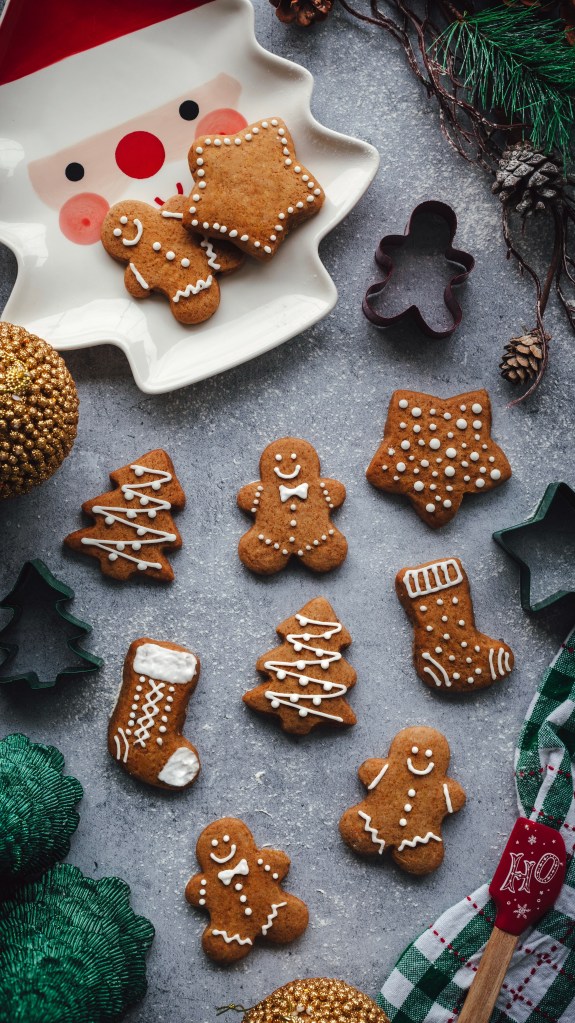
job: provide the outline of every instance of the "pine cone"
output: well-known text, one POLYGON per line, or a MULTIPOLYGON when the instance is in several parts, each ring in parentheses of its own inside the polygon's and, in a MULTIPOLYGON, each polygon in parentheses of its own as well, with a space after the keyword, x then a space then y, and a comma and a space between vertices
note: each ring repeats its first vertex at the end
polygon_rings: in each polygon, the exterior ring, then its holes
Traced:
POLYGON ((550 338, 547 334, 544 341, 540 332, 537 328, 519 337, 514 337, 505 347, 506 354, 500 364, 501 375, 513 385, 523 384, 535 378, 539 373, 543 362, 545 345, 550 338))
POLYGON ((492 190, 505 206, 514 206, 515 210, 524 217, 540 210, 544 210, 561 199, 566 180, 562 173, 560 156, 555 153, 549 156, 537 151, 528 140, 508 146, 501 157, 492 190))
POLYGON ((269 0, 276 9, 276 16, 285 24, 294 22, 303 27, 308 27, 315 22, 325 20, 331 11, 333 0, 269 0))

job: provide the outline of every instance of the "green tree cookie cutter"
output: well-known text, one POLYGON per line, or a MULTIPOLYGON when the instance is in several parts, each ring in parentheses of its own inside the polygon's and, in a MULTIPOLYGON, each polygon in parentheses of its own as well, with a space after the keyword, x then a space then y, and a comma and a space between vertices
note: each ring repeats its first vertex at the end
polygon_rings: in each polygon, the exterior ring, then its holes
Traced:
POLYGON ((40 558, 25 562, 12 589, 0 602, 0 608, 12 610, 11 620, 0 631, 0 653, 5 655, 0 668, 0 684, 26 680, 31 689, 47 688, 55 686, 58 682, 67 677, 94 672, 104 664, 103 660, 94 654, 84 650, 78 644, 78 640, 92 632, 91 625, 73 616, 65 609, 65 605, 74 598, 74 591, 66 584, 55 577, 40 558), (16 623, 18 623, 25 609, 41 586, 48 591, 55 610, 61 619, 77 631, 67 637, 66 642, 69 649, 82 663, 62 668, 53 679, 41 680, 35 670, 26 670, 13 674, 5 675, 4 670, 19 652, 19 645, 4 639, 16 623))
POLYGON ((493 538, 520 567, 520 599, 522 608, 531 613, 541 612, 559 604, 575 603, 575 589, 560 589, 540 600, 532 602, 531 593, 531 567, 517 552, 513 545, 513 538, 517 533, 546 522, 547 518, 558 508, 562 506, 566 509, 575 533, 575 491, 564 482, 556 482, 548 485, 542 498, 533 515, 524 521, 497 531, 493 533, 493 538))

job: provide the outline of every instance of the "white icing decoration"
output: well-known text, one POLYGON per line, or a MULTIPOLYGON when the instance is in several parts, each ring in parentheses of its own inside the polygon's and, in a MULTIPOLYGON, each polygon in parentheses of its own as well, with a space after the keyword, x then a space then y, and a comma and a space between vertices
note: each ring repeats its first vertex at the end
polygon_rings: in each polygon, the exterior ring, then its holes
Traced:
POLYGON ((443 840, 432 832, 430 830, 425 837, 415 836, 412 840, 404 839, 398 847, 398 852, 400 852, 407 846, 413 848, 419 844, 426 844, 431 840, 439 842, 443 840))
POLYGON ((133 262, 129 262, 129 267, 134 276, 138 282, 145 290, 149 290, 149 285, 145 279, 139 271, 133 262))
POLYGON ((491 469, 490 475, 491 479, 495 480, 499 480, 501 476, 501 472, 497 469, 493 469, 492 471, 491 469))
POLYGON ((216 271, 221 269, 221 265, 217 261, 217 256, 210 238, 204 238, 200 243, 201 247, 205 249, 208 260, 208 265, 216 271))
POLYGON ((303 650, 310 652, 316 656, 312 658, 300 658, 296 661, 264 661, 265 670, 275 674, 279 683, 287 677, 295 678, 301 687, 306 689, 309 685, 323 687, 323 693, 285 693, 268 690, 264 693, 274 710, 282 706, 294 709, 303 717, 311 715, 343 723, 343 718, 317 710, 324 700, 337 699, 347 692, 347 687, 340 683, 332 683, 303 673, 310 666, 319 666, 326 672, 332 663, 339 661, 343 657, 339 651, 330 651, 310 645, 310 641, 322 639, 328 640, 342 631, 341 623, 310 619, 298 613, 295 617, 303 628, 312 625, 325 630, 318 633, 291 633, 286 636, 286 640, 298 654, 303 650), (305 706, 310 702, 314 706, 305 706))
POLYGON ((180 212, 173 212, 165 210, 161 212, 161 216, 165 218, 170 218, 182 220, 184 215, 180 212))
POLYGON ((453 559, 446 559, 421 568, 409 569, 405 572, 403 579, 408 594, 411 598, 424 596, 453 586, 462 581, 463 577, 458 563, 453 559), (450 569, 454 570, 455 578, 450 577, 450 569))
POLYGON ((448 784, 443 783, 443 790, 447 809, 449 814, 453 814, 453 808, 449 792, 448 784))
POLYGON ((252 945, 253 943, 250 938, 246 938, 242 939, 239 934, 230 935, 224 930, 213 929, 212 932, 215 936, 221 936, 227 944, 234 942, 236 942, 241 945, 247 944, 252 945))
POLYGON ((118 760, 122 759, 123 764, 127 762, 129 750, 129 743, 126 737, 125 729, 118 727, 118 734, 122 736, 123 741, 125 745, 123 756, 122 755, 120 744, 117 735, 114 736, 116 747, 116 759, 118 760))
POLYGON ((425 769, 419 769, 414 767, 412 761, 409 756, 407 759, 407 766, 409 771, 415 775, 420 776, 424 776, 430 774, 433 770, 435 766, 434 762, 430 761, 425 769))
MULTIPOLYGON (((448 674, 440 663, 433 658, 427 651, 422 654, 422 659, 428 661, 434 665, 440 673, 446 686, 450 688, 451 684, 448 674)), ((428 673, 434 680, 437 687, 441 686, 441 681, 431 667, 424 667, 424 673, 428 673)))
POLYGON ((374 779, 368 786, 368 791, 375 789, 384 776, 388 769, 389 765, 386 763, 374 779))
MULTIPOLYGON (((210 858, 218 864, 222 865, 228 862, 235 856, 237 849, 236 844, 232 843, 231 849, 230 853, 226 856, 221 858, 216 857, 214 853, 210 853, 210 858)), ((214 839, 211 844, 214 845, 214 839)))
POLYGON ((170 649, 153 643, 144 643, 138 647, 133 664, 134 673, 150 676, 157 680, 161 680, 175 685, 188 683, 194 678, 197 667, 197 659, 191 652, 170 649))
POLYGON ((182 787, 188 784, 197 776, 200 766, 199 761, 194 752, 186 747, 179 747, 169 758, 164 766, 158 775, 158 780, 174 787, 182 787))
POLYGON ((358 816, 363 819, 365 823, 364 827, 364 831, 370 834, 373 843, 379 846, 379 854, 381 855, 385 848, 385 840, 380 838, 377 829, 371 826, 372 819, 370 815, 362 811, 358 811, 358 816))
POLYGON ((288 905, 284 902, 279 904, 272 904, 271 912, 268 915, 266 924, 262 925, 261 933, 265 936, 270 928, 272 927, 273 921, 278 915, 278 910, 288 905))
POLYGON ((292 473, 282 473, 278 466, 274 467, 274 472, 280 479, 289 480, 296 478, 301 470, 301 465, 297 464, 294 469, 292 473))
POLYGON ((153 520, 158 512, 171 510, 171 502, 138 492, 148 489, 156 491, 173 479, 170 473, 133 463, 130 467, 136 477, 148 474, 160 478, 144 482, 124 484, 121 488, 123 495, 128 502, 138 496, 141 508, 105 506, 93 505, 90 514, 103 516, 107 526, 117 522, 136 531, 137 539, 101 540, 95 537, 83 537, 81 541, 84 545, 97 547, 107 552, 109 559, 113 561, 120 557, 136 563, 140 570, 153 569, 161 570, 162 566, 159 562, 149 562, 126 553, 125 547, 138 551, 145 545, 158 545, 175 541, 176 534, 152 528, 137 521, 138 516, 146 516, 153 520), (149 533, 151 538, 141 539, 149 533))
POLYGON ((139 219, 135 218, 133 222, 136 228, 136 234, 133 239, 129 239, 123 238, 123 245, 127 247, 135 246, 140 240, 142 236, 143 230, 143 225, 139 219))
POLYGON ((187 298, 191 295, 197 295, 200 291, 207 290, 212 285, 213 279, 211 274, 204 280, 200 278, 197 280, 195 285, 189 283, 184 290, 178 290, 171 300, 175 303, 179 303, 180 298, 187 298))
MULTIPOLYGON (((249 866, 246 859, 243 857, 235 867, 225 870, 223 870, 218 873, 218 877, 224 886, 229 886, 234 878, 237 876, 249 876, 249 866)), ((238 889, 236 885, 237 890, 241 889, 241 884, 238 889)), ((245 901, 245 897, 241 898, 245 901)))
POLYGON ((474 403, 471 407, 472 412, 477 415, 481 413, 483 411, 482 406, 482 405, 478 403, 474 403))
POLYGON ((282 484, 279 487, 280 500, 283 504, 292 497, 297 497, 302 500, 306 500, 308 496, 309 485, 307 482, 299 485, 294 488, 289 488, 282 484))

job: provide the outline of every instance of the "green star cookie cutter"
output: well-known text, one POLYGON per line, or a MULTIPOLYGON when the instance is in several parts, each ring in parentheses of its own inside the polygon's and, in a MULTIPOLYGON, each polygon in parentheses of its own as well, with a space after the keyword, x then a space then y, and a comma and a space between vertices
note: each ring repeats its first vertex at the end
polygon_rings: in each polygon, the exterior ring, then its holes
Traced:
POLYGON ((570 603, 575 604, 575 589, 559 589, 540 600, 533 602, 531 594, 531 566, 517 552, 513 544, 513 539, 519 532, 544 524, 559 509, 564 509, 575 533, 575 491, 564 482, 556 482, 548 485, 542 498, 534 513, 524 521, 494 532, 493 539, 520 567, 520 599, 522 608, 531 613, 537 613, 559 605, 570 603))
POLYGON ((34 559, 24 564, 13 588, 0 602, 0 608, 10 610, 12 614, 10 620, 0 631, 0 655, 5 654, 0 669, 0 684, 25 680, 32 689, 51 688, 64 678, 97 671, 104 663, 101 658, 81 648, 77 641, 92 632, 92 626, 70 614, 65 607, 74 597, 74 591, 65 583, 54 576, 42 560, 34 559), (75 631, 65 639, 67 647, 82 663, 63 667, 53 678, 41 679, 35 670, 25 670, 5 675, 4 670, 20 651, 20 644, 8 641, 9 633, 20 620, 26 609, 43 590, 60 619, 75 631))

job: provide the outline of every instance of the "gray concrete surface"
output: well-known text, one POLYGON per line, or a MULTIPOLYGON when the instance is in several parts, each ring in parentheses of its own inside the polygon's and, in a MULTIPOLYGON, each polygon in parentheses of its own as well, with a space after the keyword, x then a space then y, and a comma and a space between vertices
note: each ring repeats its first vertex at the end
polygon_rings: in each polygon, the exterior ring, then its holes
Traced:
MULTIPOLYGON (((374 995, 404 947, 446 907, 488 878, 516 813, 512 768, 514 740, 535 687, 570 623, 554 614, 532 621, 519 607, 517 570, 490 538, 493 530, 528 515, 551 479, 573 481, 573 337, 556 309, 548 320, 554 335, 551 368, 537 397, 524 407, 508 409, 510 391, 497 372, 502 343, 532 321, 530 288, 506 261, 499 230, 499 210, 485 177, 456 158, 440 137, 436 113, 410 75, 395 44, 384 34, 351 20, 338 8, 329 22, 309 34, 279 25, 267 0, 255 0, 257 34, 263 45, 310 68, 316 79, 312 108, 321 122, 371 141, 381 152, 381 168, 369 193, 323 245, 322 256, 341 293, 335 311, 315 328, 248 365, 163 398, 138 392, 123 356, 111 346, 66 356, 81 396, 81 425, 73 453, 55 478, 33 494, 0 506, 2 549, 0 591, 8 591, 23 560, 39 556, 77 591, 73 611, 94 623, 91 645, 107 662, 100 673, 41 694, 7 688, 0 693, 1 732, 19 731, 58 746, 86 790, 70 859, 90 875, 119 874, 131 884, 134 909, 152 919, 158 932, 149 959, 149 994, 128 1016, 132 1023, 213 1023, 214 1007, 234 1000, 249 1006, 284 982, 303 975, 335 975, 374 995), (446 395, 485 385, 493 398, 496 437, 512 462, 514 477, 501 489, 465 503, 456 520, 434 535, 401 500, 384 496, 367 485, 363 471, 379 442, 391 389, 406 386, 446 395), (428 723, 445 732, 452 746, 452 774, 468 789, 468 805, 445 828, 446 858, 437 873, 422 880, 356 857, 338 839, 340 813, 362 796, 355 770, 369 756, 384 756, 394 732, 411 723, 428 723), (257 948, 243 963, 225 970, 205 960, 199 941, 206 918, 183 901, 185 882, 196 869, 196 836, 209 821, 226 813, 245 818, 259 841, 285 849, 293 860, 288 887, 310 905, 310 929, 290 947, 257 948), (301 435, 316 444, 326 473, 345 482, 349 496, 336 521, 349 538, 349 556, 342 568, 318 580, 296 566, 270 580, 255 579, 239 564, 235 544, 248 523, 235 506, 235 491, 256 476, 259 452, 271 439, 287 434, 301 435), (202 756, 203 772, 192 790, 174 797, 143 787, 119 770, 106 751, 106 727, 129 641, 142 634, 182 642, 201 655, 203 669, 185 729, 202 756), (102 578, 94 562, 63 551, 61 539, 80 524, 80 503, 106 488, 107 472, 157 445, 170 451, 189 500, 178 522, 186 546, 172 558, 177 578, 172 586, 114 585, 102 578), (240 696, 256 682, 255 660, 275 643, 275 625, 317 593, 327 596, 354 637, 349 657, 359 676, 351 701, 359 721, 351 731, 293 740, 246 710, 240 696), (413 206, 426 197, 451 201, 460 219, 458 242, 477 257, 477 269, 460 294, 465 321, 451 340, 432 343, 408 327, 378 333, 361 316, 361 295, 374 278, 373 251, 381 234, 402 229, 413 206), (479 628, 512 644, 518 665, 509 681, 473 697, 448 700, 423 687, 411 667, 411 628, 393 592, 397 568, 451 553, 461 556, 470 576, 479 628)), ((14 260, 3 252, 0 277, 4 301, 14 279, 14 260)))

